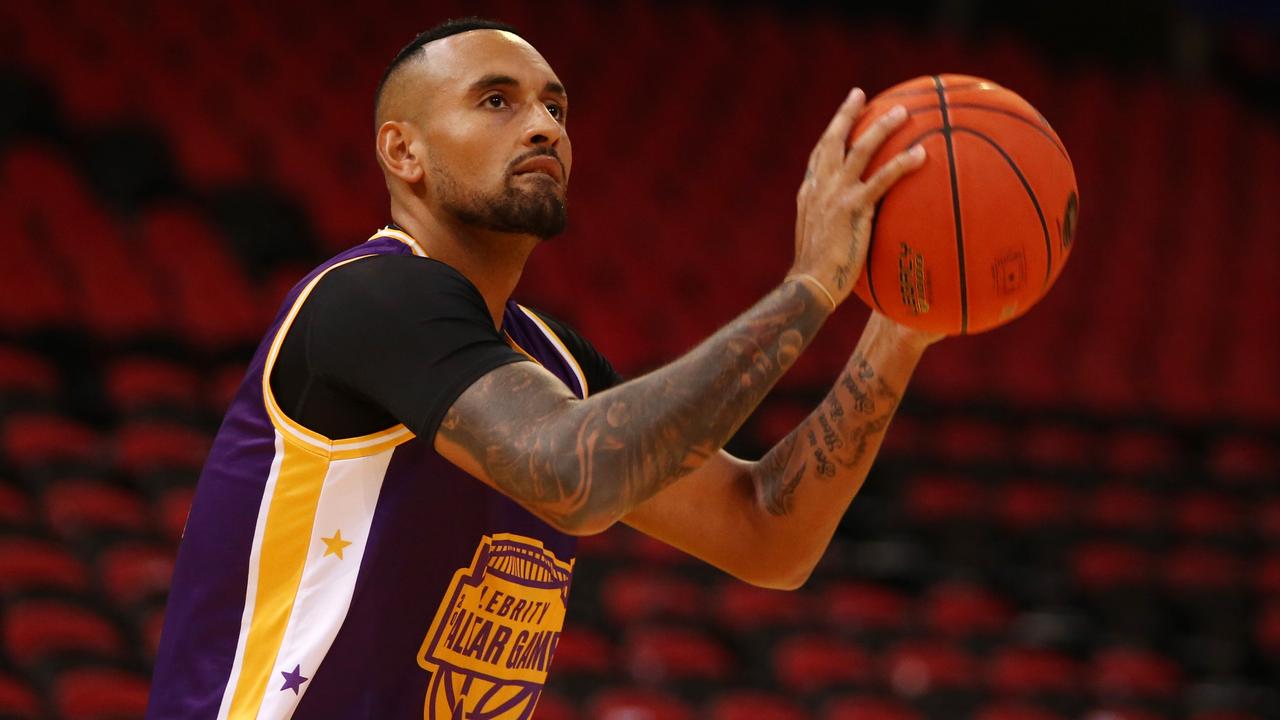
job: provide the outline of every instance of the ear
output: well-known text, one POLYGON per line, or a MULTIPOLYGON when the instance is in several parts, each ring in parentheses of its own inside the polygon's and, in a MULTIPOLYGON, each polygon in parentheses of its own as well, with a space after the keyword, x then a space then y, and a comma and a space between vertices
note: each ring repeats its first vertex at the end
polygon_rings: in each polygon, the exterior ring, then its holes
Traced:
POLYGON ((376 151, 380 162, 389 173, 409 184, 415 184, 421 181, 425 174, 421 158, 415 152, 413 142, 417 135, 416 128, 407 123, 399 121, 386 121, 379 127, 376 139, 376 151))

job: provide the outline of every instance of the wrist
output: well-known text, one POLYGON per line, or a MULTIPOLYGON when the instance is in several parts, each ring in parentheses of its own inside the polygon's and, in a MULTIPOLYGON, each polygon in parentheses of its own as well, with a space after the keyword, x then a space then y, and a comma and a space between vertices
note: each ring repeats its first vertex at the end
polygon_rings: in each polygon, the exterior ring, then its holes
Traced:
POLYGON ((930 346, 947 336, 939 333, 932 333, 910 327, 900 323, 879 312, 873 311, 869 322, 875 323, 880 332, 897 347, 904 351, 918 355, 923 353, 930 346))
POLYGON ((817 295, 816 300, 827 308, 829 312, 833 312, 840 303, 826 285, 815 276, 809 273, 793 270, 784 278, 784 282, 795 282, 802 286, 808 287, 810 292, 817 295))

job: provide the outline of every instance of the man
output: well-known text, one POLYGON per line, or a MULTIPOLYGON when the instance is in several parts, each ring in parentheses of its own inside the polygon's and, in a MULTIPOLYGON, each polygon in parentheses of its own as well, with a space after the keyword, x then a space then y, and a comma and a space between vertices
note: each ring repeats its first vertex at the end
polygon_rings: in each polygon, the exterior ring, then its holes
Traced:
POLYGON ((565 228, 565 195, 572 165, 566 90, 542 57, 507 25, 468 19, 425 32, 395 58, 378 87, 376 149, 390 191, 392 226, 320 266, 293 290, 260 348, 220 430, 199 483, 178 560, 153 682, 150 718, 530 718, 562 628, 574 562, 574 536, 601 532, 620 520, 759 586, 794 589, 806 580, 861 482, 928 338, 874 315, 850 362, 820 408, 757 463, 732 458, 721 449, 848 294, 864 263, 874 204, 897 179, 923 162, 923 150, 907 151, 864 181, 867 161, 904 115, 891 114, 845 148, 864 96, 851 92, 814 150, 798 198, 794 265, 776 289, 681 359, 641 377, 622 383, 606 361, 571 328, 509 301, 530 251, 565 228))

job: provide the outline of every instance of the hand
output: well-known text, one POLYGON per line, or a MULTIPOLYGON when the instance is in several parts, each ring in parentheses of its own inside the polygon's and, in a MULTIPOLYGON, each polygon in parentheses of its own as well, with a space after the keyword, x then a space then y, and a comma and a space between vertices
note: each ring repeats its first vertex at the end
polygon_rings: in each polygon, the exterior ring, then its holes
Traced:
POLYGON ((924 148, 918 145, 898 154, 865 181, 861 177, 871 159, 889 135, 903 123, 908 115, 903 107, 897 105, 865 130, 845 151, 853 123, 865 107, 865 93, 855 88, 845 100, 811 153, 804 180, 797 195, 797 208, 795 260, 790 274, 809 276, 819 282, 837 305, 849 296, 864 267, 876 203, 906 173, 920 167, 925 157, 924 148))

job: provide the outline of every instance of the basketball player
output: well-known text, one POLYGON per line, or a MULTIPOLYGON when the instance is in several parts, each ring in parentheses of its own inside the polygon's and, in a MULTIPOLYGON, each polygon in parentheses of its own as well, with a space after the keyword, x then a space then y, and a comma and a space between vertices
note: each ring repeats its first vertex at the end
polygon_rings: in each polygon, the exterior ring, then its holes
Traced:
POLYGON ((531 250, 566 227, 566 193, 573 157, 566 125, 569 104, 565 89, 544 59, 508 26, 469 19, 423 33, 393 60, 378 90, 376 150, 390 192, 392 225, 317 268, 290 293, 225 418, 201 477, 178 558, 153 684, 148 718, 523 719, 532 715, 563 626, 578 535, 599 533, 620 520, 757 586, 796 589, 810 573, 863 480, 917 360, 932 338, 874 316, 826 401, 758 463, 732 458, 721 449, 849 294, 864 262, 875 203, 898 178, 921 164, 923 150, 906 151, 865 181, 859 178, 873 152, 904 118, 891 114, 846 149, 846 139, 864 101, 859 91, 850 94, 815 147, 798 195, 794 263, 775 289, 680 360, 624 383, 594 348, 565 324, 509 300, 531 250))

